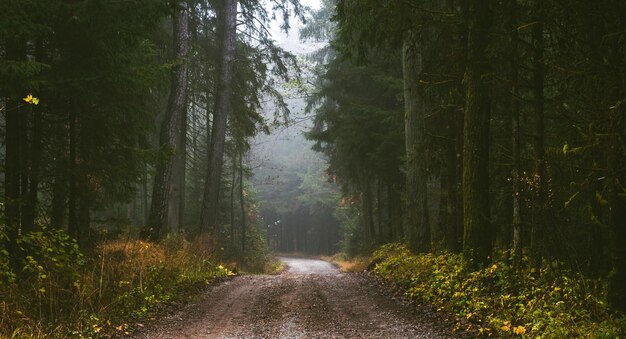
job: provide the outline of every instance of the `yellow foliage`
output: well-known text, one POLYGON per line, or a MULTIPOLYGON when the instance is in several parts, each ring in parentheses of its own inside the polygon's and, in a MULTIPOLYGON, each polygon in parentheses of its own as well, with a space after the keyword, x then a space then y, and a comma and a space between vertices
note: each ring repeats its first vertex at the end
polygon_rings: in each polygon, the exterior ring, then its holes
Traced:
POLYGON ((526 333, 526 331, 525 327, 520 325, 521 326, 514 327, 513 329, 513 333, 518 335, 522 335, 526 333))
POLYGON ((35 97, 34 98, 32 94, 29 94, 22 100, 29 104, 38 105, 39 103, 39 99, 35 97))

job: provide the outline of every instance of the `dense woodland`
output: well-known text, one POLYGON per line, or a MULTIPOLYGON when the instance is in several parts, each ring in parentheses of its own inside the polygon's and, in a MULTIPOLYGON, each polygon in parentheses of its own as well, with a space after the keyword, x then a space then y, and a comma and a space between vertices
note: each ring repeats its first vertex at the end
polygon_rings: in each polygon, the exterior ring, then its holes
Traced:
MULTIPOLYGON (((33 320, 59 320, 72 302, 91 312, 111 308, 108 302, 139 308, 151 296, 171 294, 146 290, 146 280, 159 266, 175 280, 169 285, 191 286, 214 276, 225 272, 216 260, 231 260, 247 263, 250 270, 261 271, 268 258, 263 234, 258 230, 259 212, 246 181, 250 174, 246 158, 253 136, 289 122, 289 113, 280 86, 300 76, 295 56, 278 47, 270 36, 270 22, 277 21, 286 32, 292 20, 302 20, 305 10, 297 0, 255 1, 163 1, 149 0, 23 1, 1 0, 0 5, 0 75, 2 224, 0 228, 0 301, 3 310, 0 319, 3 330, 33 320)), ((90 318, 74 308, 74 318, 90 318)), ((168 280, 162 277, 158 286, 165 288, 168 280)))
POLYGON ((344 1, 325 1, 325 8, 317 12, 303 35, 315 39, 332 39, 331 46, 316 56, 328 62, 317 68, 319 75, 309 109, 315 113, 315 124, 308 136, 329 159, 328 173, 341 185, 344 199, 359 212, 346 241, 354 253, 388 242, 406 239, 413 253, 445 250, 462 253, 474 268, 487 267, 497 252, 504 251, 520 264, 524 255, 531 259, 529 265, 539 271, 544 261, 556 260, 592 277, 609 278, 608 301, 615 309, 626 310, 626 198, 624 186, 626 172, 624 140, 626 133, 626 32, 624 1, 384 1, 344 1))
POLYGON ((275 1, 273 13, 256 2, 236 2, 85 1, 70 3, 59 1, 33 1, 29 3, 2 1, 2 78, 4 209, 8 247, 13 249, 17 238, 42 226, 66 230, 81 246, 99 238, 98 231, 120 232, 124 230, 93 226, 109 226, 125 221, 132 226, 141 226, 141 238, 159 240, 167 233, 182 230, 190 234, 219 232, 230 214, 235 213, 239 223, 245 220, 230 202, 230 191, 237 201, 246 187, 240 183, 247 173, 241 161, 248 149, 250 138, 286 118, 288 111, 276 84, 298 75, 294 56, 278 48, 270 38, 267 26, 272 16, 284 16, 284 29, 303 12, 298 2, 275 1), (263 102, 274 102, 275 116, 268 119, 260 113, 263 102), (24 100, 27 95, 33 95, 36 102, 24 100))
MULTIPOLYGON (((545 0, 451 0, 429 1, 323 0, 321 9, 309 12, 296 0, 127 1, 107 0, 0 0, 0 156, 1 160, 0 293, 2 335, 37 322, 39 334, 49 333, 44 324, 72 316, 96 335, 106 325, 123 332, 128 313, 109 315, 108 325, 95 316, 119 308, 169 301, 173 296, 165 286, 169 278, 178 289, 232 274, 217 261, 232 261, 234 267, 257 260, 256 272, 270 261, 267 248, 285 252, 366 254, 387 243, 407 243, 411 255, 422 255, 419 263, 432 268, 438 264, 429 253, 458 253, 467 272, 494 272, 503 259, 512 269, 506 279, 532 284, 551 266, 596 282, 610 312, 626 310, 626 3, 619 0, 585 1, 545 0), (306 99, 307 140, 264 150, 271 158, 258 157, 260 135, 278 131, 303 117, 290 115, 289 92, 306 99), (291 21, 308 17, 300 39, 330 44, 299 60, 273 42, 268 26, 276 19, 286 32, 291 21), (327 161, 297 150, 311 145, 327 161), (194 273, 179 271, 188 264, 194 273), (119 278, 121 268, 132 273, 119 278)), ((138 318, 147 315, 148 305, 132 315, 138 318)), ((394 254, 376 254, 380 263, 394 254)), ((509 330, 511 324, 495 324, 509 330)))

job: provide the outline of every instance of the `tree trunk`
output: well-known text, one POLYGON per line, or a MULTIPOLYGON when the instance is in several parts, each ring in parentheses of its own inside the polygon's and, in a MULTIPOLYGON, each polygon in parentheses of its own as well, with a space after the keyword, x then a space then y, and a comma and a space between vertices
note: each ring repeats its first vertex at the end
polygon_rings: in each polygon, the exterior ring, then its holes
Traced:
POLYGON ((235 239, 235 232, 234 228, 235 220, 235 197, 236 175, 237 171, 236 170, 236 154, 233 152, 231 159, 232 175, 231 180, 230 203, 230 231, 231 243, 234 247, 235 239))
POLYGON ((511 41, 510 58, 511 77, 510 100, 510 105, 512 121, 512 154, 513 158, 512 181, 513 207, 512 205, 513 250, 515 261, 518 265, 521 260, 522 246, 521 198, 520 177, 520 166, 521 162, 520 151, 520 120, 518 99, 519 95, 518 90, 518 63, 517 59, 518 47, 517 18, 517 0, 510 0, 510 23, 509 28, 511 33, 510 37, 511 41))
POLYGON ((615 105, 611 110, 609 117, 610 121, 610 142, 607 148, 607 162, 609 174, 608 190, 609 224, 611 228, 613 271, 609 279, 608 300, 611 307, 622 312, 626 312, 626 246, 623 245, 626 238, 626 197, 624 193, 624 187, 626 186, 625 169, 623 142, 626 138, 625 132, 626 128, 624 122, 626 114, 626 101, 623 100, 615 105))
POLYGON ((20 169, 20 196, 19 200, 20 210, 20 214, 19 218, 20 222, 21 233, 25 234, 31 231, 26 222, 28 206, 29 188, 29 179, 31 175, 30 165, 29 167, 30 152, 29 137, 32 133, 30 130, 29 121, 33 113, 33 108, 29 105, 22 109, 19 119, 19 125, 18 130, 20 131, 19 135, 20 169))
POLYGON ((489 41, 489 33, 492 17, 491 5, 489 0, 471 0, 469 14, 468 59, 465 76, 466 88, 466 105, 464 119, 463 180, 464 232, 463 252, 466 259, 470 261, 473 266, 477 267, 488 262, 492 250, 489 197, 489 137, 490 101, 487 84, 485 77, 489 70, 489 62, 486 55, 486 51, 489 41))
POLYGON ((533 107, 535 119, 534 143, 535 163, 534 177, 535 191, 535 196, 533 200, 533 206, 531 238, 531 255, 533 259, 533 266, 538 270, 541 266, 542 259, 544 252, 544 233, 546 194, 545 151, 544 146, 545 131, 544 124, 544 96, 543 92, 544 86, 543 33, 542 0, 536 0, 534 3, 534 11, 535 23, 532 30, 533 50, 533 92, 534 96, 533 107))
POLYGON ((66 212, 68 195, 67 178, 67 158, 59 155, 59 159, 56 161, 54 173, 54 181, 52 190, 51 223, 52 227, 56 229, 61 229, 65 226, 66 218, 66 212))
MULTIPOLYGON (((20 182, 20 172, 19 131, 19 117, 21 113, 18 100, 6 100, 7 108, 5 122, 6 139, 5 144, 5 172, 4 176, 5 182, 5 213, 8 239, 7 242, 7 249, 12 259, 17 258, 17 239, 20 233, 20 209, 21 205, 20 182)), ((13 269, 21 269, 17 264, 17 260, 12 260, 13 269)), ((1 238, 0 245, 4 242, 1 238)))
POLYGON ((240 193, 239 191, 240 200, 241 216, 242 234, 241 238, 242 252, 245 252, 246 248, 247 224, 247 218, 245 206, 245 201, 243 181, 244 172, 243 171, 243 152, 240 151, 239 158, 239 185, 240 193))
MULTIPOLYGON (((5 120, 5 166, 4 173, 5 185, 4 189, 5 193, 5 212, 8 240, 7 249, 12 259, 11 263, 14 269, 21 269, 14 258, 18 256, 16 241, 20 234, 22 200, 21 177, 22 173, 21 166, 23 155, 20 149, 20 135, 26 131, 20 131, 20 119, 24 113, 19 99, 15 99, 16 94, 11 95, 8 93, 11 97, 7 97, 6 103, 5 120)), ((7 39, 5 55, 7 60, 16 61, 23 61, 25 58, 25 46, 19 38, 7 39)), ((0 239, 0 246, 2 243, 2 239, 0 239)))
POLYGON ((42 143, 42 113, 40 108, 33 108, 33 130, 30 148, 30 169, 28 173, 29 179, 29 186, 27 200, 23 210, 23 227, 25 233, 34 230, 35 226, 35 220, 37 213, 39 186, 39 172, 41 163, 42 143))
POLYGON ((376 231, 373 212, 373 202, 371 189, 371 185, 368 179, 364 179, 364 189, 363 197, 365 225, 368 239, 368 245, 376 244, 376 231))
POLYGON ((383 221, 382 217, 383 205, 381 202, 381 196, 382 198, 381 190, 382 182, 379 177, 377 181, 376 192, 376 209, 377 213, 378 235, 379 238, 378 241, 381 244, 385 243, 385 235, 383 227, 383 221))
POLYGON ((418 42, 418 37, 410 30, 404 40, 403 51, 403 67, 405 114, 405 131, 407 159, 406 174, 407 189, 406 208, 406 228, 408 232, 410 248, 417 253, 430 251, 430 231, 427 200, 425 141, 425 111, 424 98, 419 82, 423 67, 421 51, 418 42))
MULTIPOLYGON (((171 80, 171 85, 167 111, 165 119, 162 124, 160 135, 160 146, 161 152, 177 154, 177 146, 180 135, 180 126, 186 102, 187 78, 187 65, 182 59, 186 57, 189 51, 188 10, 186 2, 179 2, 175 1, 172 5, 177 6, 173 16, 174 57, 180 64, 173 69, 171 80)), ((142 237, 148 239, 159 239, 167 227, 168 215, 168 204, 172 179, 172 173, 175 159, 170 154, 166 154, 164 159, 160 159, 157 166, 148 223, 142 231, 142 237)))
POLYGON ((388 182, 386 185, 386 193, 387 203, 386 207, 387 213, 387 220, 388 230, 387 239, 392 242, 396 240, 396 235, 394 231, 395 225, 394 220, 393 205, 393 197, 392 199, 393 191, 392 184, 388 182))
POLYGON ((148 177, 147 164, 144 163, 144 169, 142 179, 141 196, 142 216, 141 214, 142 219, 141 223, 142 227, 146 225, 148 221, 149 213, 149 207, 148 200, 149 202, 148 187, 148 177))
MULTIPOLYGON (((180 133, 178 133, 176 148, 177 151, 174 157, 171 178, 171 185, 168 206, 168 224, 171 232, 176 233, 182 231, 183 227, 185 197, 186 145, 186 122, 187 110, 183 109, 181 113, 180 129, 180 133)), ((187 107, 186 101, 184 107, 187 107)))
POLYGON ((220 17, 219 31, 220 31, 221 58, 219 68, 219 75, 216 102, 216 108, 214 113, 209 149, 208 163, 201 218, 201 226, 203 233, 216 229, 223 159, 227 119, 230 114, 231 106, 232 85, 237 37, 236 27, 237 13, 237 0, 223 0, 224 7, 220 17))
POLYGON ((77 135, 77 111, 78 107, 76 102, 72 102, 69 112, 69 164, 68 169, 69 173, 68 208, 68 232, 70 236, 79 241, 79 231, 78 218, 76 209, 77 205, 77 157, 76 152, 78 140, 77 135))

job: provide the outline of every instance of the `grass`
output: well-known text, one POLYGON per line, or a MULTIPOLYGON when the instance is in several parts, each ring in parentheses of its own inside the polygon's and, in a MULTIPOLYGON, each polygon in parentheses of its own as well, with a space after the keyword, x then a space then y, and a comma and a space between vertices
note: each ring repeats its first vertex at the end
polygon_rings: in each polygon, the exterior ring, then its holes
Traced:
POLYGON ((336 265, 343 272, 349 273, 360 272, 365 271, 371 261, 369 257, 361 256, 350 258, 343 253, 339 253, 332 256, 322 256, 321 259, 332 263, 336 265))

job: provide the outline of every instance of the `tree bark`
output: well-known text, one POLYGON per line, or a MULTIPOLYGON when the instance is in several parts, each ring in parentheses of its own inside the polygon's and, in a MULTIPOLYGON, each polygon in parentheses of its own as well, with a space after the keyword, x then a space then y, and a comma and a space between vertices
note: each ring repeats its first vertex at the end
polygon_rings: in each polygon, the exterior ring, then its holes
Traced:
POLYGON ((78 198, 77 187, 77 146, 78 142, 77 127, 77 106, 76 102, 72 102, 69 112, 69 164, 68 169, 69 173, 68 196, 68 231, 69 235, 78 241, 79 239, 79 229, 77 211, 76 212, 78 198))
POLYGON ((622 312, 626 312, 626 246, 623 245, 626 238, 626 197, 624 193, 624 187, 626 186, 625 163, 623 155, 625 151, 621 146, 626 138, 625 132, 626 128, 624 121, 626 113, 626 101, 623 100, 617 103, 609 115, 610 123, 610 142, 607 148, 607 165, 609 173, 608 192, 607 198, 609 209, 609 224, 611 228, 613 271, 609 279, 608 300, 611 307, 622 312))
MULTIPOLYGON (((176 153, 174 157, 171 178, 171 185, 168 204, 168 223, 170 231, 174 233, 180 232, 183 228, 184 214, 185 192, 186 137, 186 122, 187 110, 183 108, 180 118, 180 133, 178 133, 176 148, 176 153)), ((185 103, 184 107, 187 107, 186 101, 185 103)))
POLYGON ((519 104, 518 99, 519 95, 518 72, 518 63, 517 59, 518 47, 517 16, 517 0, 510 0, 510 23, 509 28, 511 33, 510 37, 511 41, 510 58, 511 81, 510 96, 510 106, 512 121, 512 154, 513 158, 512 181, 512 186, 513 204, 512 208, 513 250, 515 261, 517 263, 521 262, 522 247, 522 231, 521 208, 520 168, 521 161, 520 150, 520 125, 519 104))
POLYGON ((407 191, 406 206, 406 228, 408 232, 410 249, 417 253, 430 251, 430 228, 429 224, 426 186, 427 177, 425 161, 426 161, 425 148, 425 112, 424 97, 419 82, 423 70, 422 57, 417 34, 410 30, 404 40, 403 49, 403 69, 405 113, 405 136, 407 157, 406 174, 407 191))
POLYGON ((38 107, 33 109, 33 113, 32 138, 30 148, 31 148, 29 165, 30 169, 28 172, 28 194, 26 203, 23 210, 23 227, 25 233, 34 230, 35 226, 35 220, 37 213, 39 186, 39 173, 41 163, 42 143, 42 111, 38 107))
MULTIPOLYGON (((20 148, 20 134, 26 132, 20 130, 20 120, 23 113, 20 100, 15 97, 20 94, 11 94, 7 93, 5 123, 5 174, 4 172, 5 185, 4 189, 5 193, 5 212, 8 240, 7 249, 11 258, 11 263, 14 269, 21 269, 17 264, 17 239, 20 234, 22 199, 21 177, 22 173, 21 167, 23 155, 20 148)), ((19 37, 7 39, 6 49, 5 54, 7 59, 13 61, 23 61, 25 58, 25 46, 19 37)), ((0 245, 4 242, 0 239, 0 245)))
POLYGON ((209 149, 208 163, 201 217, 201 227, 203 232, 215 231, 217 224, 217 219, 221 178, 222 171, 227 118, 231 112, 231 105, 232 85, 237 35, 236 29, 237 11, 237 0, 223 0, 223 11, 221 15, 219 28, 220 32, 221 57, 219 68, 219 75, 216 102, 216 108, 214 113, 209 149))
POLYGON ((534 144, 535 162, 534 179, 535 191, 535 196, 533 200, 533 206, 531 238, 531 253, 533 265, 535 269, 539 269, 541 265, 544 249, 544 233, 546 194, 545 151, 544 146, 545 133, 544 120, 544 86, 543 33, 542 0, 536 0, 534 3, 534 12, 535 23, 532 30, 533 50, 533 93, 534 97, 533 108, 535 119, 534 144))
POLYGON ((468 59, 465 76, 466 88, 466 105, 464 119, 463 180, 464 234, 463 251, 465 257, 475 268, 487 263, 491 254, 492 246, 492 236, 490 219, 489 194, 489 137, 490 101, 487 84, 485 77, 489 70, 489 63, 486 52, 489 41, 489 33, 492 17, 489 0, 470 0, 469 14, 468 59))
MULTIPOLYGON (((160 136, 160 148, 162 152, 173 152, 175 156, 181 150, 177 150, 177 146, 180 135, 180 127, 183 113, 185 109, 187 89, 187 66, 183 59, 189 53, 188 9, 185 1, 180 2, 176 1, 172 4, 177 7, 173 15, 174 57, 179 64, 175 67, 172 73, 170 92, 166 117, 162 124, 160 136)), ((148 223, 141 232, 143 238, 155 240, 160 238, 166 230, 168 219, 168 204, 172 182, 172 175, 175 159, 168 154, 165 159, 160 159, 157 166, 148 223)))
POLYGON ((243 171, 243 152, 239 151, 239 185, 240 193, 239 191, 240 201, 241 217, 242 233, 241 238, 242 252, 245 252, 246 248, 247 236, 247 218, 245 206, 245 201, 243 181, 244 172, 243 171))
POLYGON ((234 153, 231 157, 231 164, 232 168, 231 175, 231 180, 230 203, 230 230, 231 244, 234 245, 235 243, 235 233, 234 229, 235 219, 235 197, 236 175, 237 171, 236 170, 236 156, 234 153))

